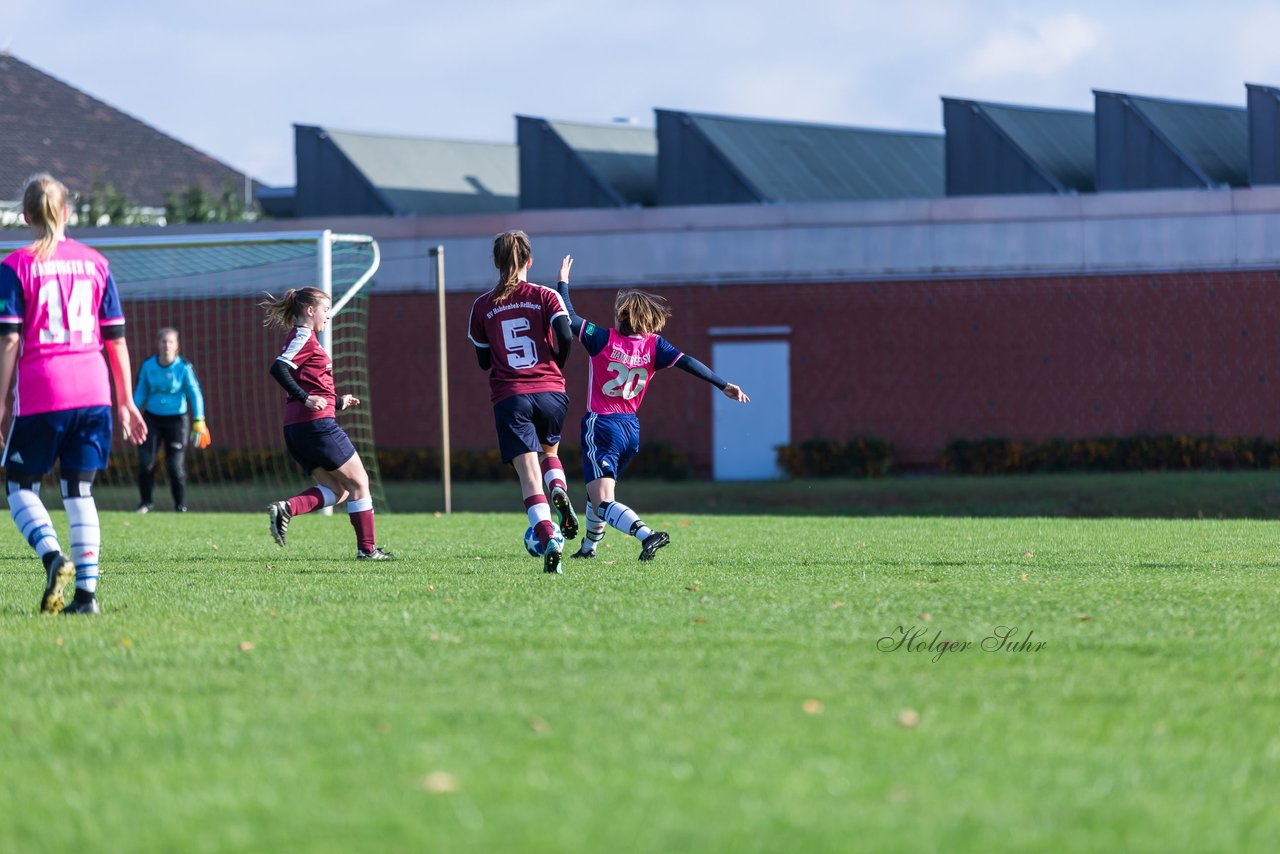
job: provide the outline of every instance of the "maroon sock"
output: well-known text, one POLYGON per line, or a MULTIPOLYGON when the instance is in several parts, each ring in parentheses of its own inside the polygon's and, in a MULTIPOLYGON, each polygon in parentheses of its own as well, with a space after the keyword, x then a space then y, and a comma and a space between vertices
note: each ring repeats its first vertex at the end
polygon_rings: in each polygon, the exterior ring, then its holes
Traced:
POLYGON ((319 488, 314 486, 287 500, 291 516, 306 514, 324 506, 324 498, 319 488))
POLYGON ((544 546, 550 540, 555 528, 549 518, 541 519, 542 514, 550 517, 549 502, 546 496, 542 494, 536 494, 524 499, 524 503, 529 520, 540 543, 544 546))
POLYGON ((352 525, 355 530, 358 549, 364 552, 371 552, 375 547, 375 530, 374 513, 371 509, 348 513, 352 525))
POLYGON ((540 521, 535 527, 535 534, 540 544, 545 547, 552 538, 555 530, 553 523, 549 521, 540 521))
POLYGON ((547 472, 556 471, 555 475, 547 485, 549 490, 557 488, 567 491, 567 485, 563 478, 564 474, 562 464, 558 457, 553 455, 547 455, 541 459, 540 465, 545 484, 547 472))

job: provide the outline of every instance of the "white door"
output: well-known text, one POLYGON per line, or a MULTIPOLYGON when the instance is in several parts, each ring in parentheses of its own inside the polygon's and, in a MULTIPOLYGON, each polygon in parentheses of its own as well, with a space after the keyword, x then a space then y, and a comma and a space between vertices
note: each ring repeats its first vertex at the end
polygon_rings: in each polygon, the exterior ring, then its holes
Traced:
POLYGON ((759 480, 783 477, 776 459, 776 446, 790 443, 789 344, 785 341, 753 341, 712 344, 713 370, 723 378, 740 386, 752 400, 744 405, 731 400, 713 388, 713 475, 715 480, 759 480))

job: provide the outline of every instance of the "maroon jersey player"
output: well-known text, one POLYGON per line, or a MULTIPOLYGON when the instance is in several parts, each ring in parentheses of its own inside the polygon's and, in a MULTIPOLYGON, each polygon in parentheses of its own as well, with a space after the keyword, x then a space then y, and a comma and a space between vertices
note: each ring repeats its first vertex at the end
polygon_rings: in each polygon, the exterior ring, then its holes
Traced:
POLYGON ((576 538, 578 522, 567 492, 563 468, 558 457, 558 448, 568 403, 562 369, 571 345, 569 318, 562 300, 556 290, 527 281, 533 258, 529 238, 521 231, 510 231, 496 236, 493 249, 494 262, 499 272, 499 283, 473 303, 469 322, 469 336, 475 347, 480 368, 488 371, 498 442, 503 462, 513 464, 519 478, 527 516, 542 549, 545 572, 560 573, 562 544, 556 539, 549 506, 557 510, 565 538, 576 538))
POLYGON ((289 330, 280 354, 269 372, 287 393, 284 409, 284 439, 289 453, 317 484, 290 499, 271 503, 268 508, 271 535, 283 548, 291 518, 346 500, 350 520, 357 536, 357 559, 386 560, 392 556, 375 546, 375 522, 368 476, 360 456, 336 420, 336 412, 358 405, 361 401, 349 394, 339 397, 335 391, 331 359, 316 338, 328 322, 331 306, 329 296, 317 288, 289 289, 281 298, 270 296, 260 304, 267 312, 265 324, 289 330))

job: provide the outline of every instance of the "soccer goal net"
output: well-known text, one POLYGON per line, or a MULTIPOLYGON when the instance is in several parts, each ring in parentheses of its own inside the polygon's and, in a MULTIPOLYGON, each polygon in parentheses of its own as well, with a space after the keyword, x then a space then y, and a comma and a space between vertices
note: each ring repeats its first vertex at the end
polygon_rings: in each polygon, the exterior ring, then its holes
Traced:
MULTIPOLYGON (((314 232, 97 239, 82 230, 76 238, 105 254, 119 289, 127 321, 126 332, 135 378, 144 360, 155 353, 158 331, 169 326, 178 330, 181 356, 191 362, 203 392, 206 418, 213 442, 203 451, 188 445, 186 452, 186 504, 192 511, 258 509, 270 501, 295 494, 308 480, 284 449, 281 428, 285 393, 267 373, 285 341, 285 332, 263 327, 264 312, 257 306, 266 291, 278 296, 290 288, 317 286, 331 295, 334 309, 329 327, 319 341, 332 356, 336 392, 358 396, 362 404, 337 416, 366 465, 379 509, 387 507, 375 452, 366 345, 369 283, 379 264, 378 244, 370 236, 314 232)), ((109 470, 100 475, 94 492, 102 509, 133 509, 138 503, 137 450, 123 441, 117 426, 109 470)), ((157 452, 155 502, 158 512, 171 508, 163 449, 157 452)), ((0 256, 19 244, 0 244, 0 256)))

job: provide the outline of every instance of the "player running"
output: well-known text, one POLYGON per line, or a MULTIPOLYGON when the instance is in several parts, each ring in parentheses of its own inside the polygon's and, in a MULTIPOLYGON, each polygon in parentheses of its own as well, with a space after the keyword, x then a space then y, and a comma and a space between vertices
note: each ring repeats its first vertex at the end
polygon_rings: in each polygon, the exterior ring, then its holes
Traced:
POLYGON ((588 410, 582 421, 582 455, 588 495, 585 537, 573 558, 593 558, 608 524, 640 540, 639 560, 647 561, 671 541, 667 532, 651 530, 629 506, 615 500, 616 480, 639 449, 640 430, 637 412, 655 372, 673 365, 716 386, 730 399, 746 404, 750 398, 736 385, 725 381, 696 359, 682 353, 658 334, 672 313, 665 299, 636 290, 620 290, 614 306, 616 328, 604 329, 578 316, 569 296, 569 276, 573 261, 570 255, 563 259, 557 288, 568 311, 573 332, 580 338, 590 359, 588 379, 588 410))
POLYGON ((390 560, 394 556, 376 547, 373 503, 366 469, 349 438, 336 421, 335 412, 359 405, 360 400, 349 394, 336 397, 331 359, 316 339, 328 322, 331 306, 330 297, 315 287, 289 290, 281 298, 266 294, 267 299, 259 304, 268 314, 263 324, 290 330, 281 354, 274 361, 269 373, 288 393, 284 411, 284 437, 287 450, 317 484, 288 500, 272 502, 268 508, 271 535, 282 548, 285 544, 291 518, 345 501, 357 542, 357 560, 390 560))
POLYGON ((179 354, 179 333, 174 327, 163 327, 157 335, 157 352, 142 363, 134 393, 134 401, 143 413, 148 429, 148 438, 138 449, 138 478, 140 501, 135 512, 146 513, 154 509, 153 496, 154 476, 159 448, 163 444, 165 451, 165 463, 175 511, 185 513, 185 452, 188 440, 201 451, 211 445, 211 437, 205 422, 203 394, 192 364, 179 354))
POLYGON ((118 413, 125 438, 136 445, 146 438, 148 427, 132 399, 132 376, 120 299, 106 260, 100 253, 64 235, 71 214, 66 186, 43 172, 30 178, 23 192, 23 216, 37 240, 7 256, 0 265, 0 422, 4 421, 16 370, 17 385, 9 434, 0 463, 6 470, 8 507, 20 532, 42 559, 47 577, 39 608, 43 613, 99 614, 97 591, 101 537, 98 512, 90 489, 97 471, 107 468, 112 432, 112 395, 107 366, 116 391, 118 413), (52 470, 55 460, 60 462, 61 494, 70 529, 71 558, 63 554, 48 512, 38 493, 42 476, 52 470), (74 600, 67 605, 64 590, 74 577, 74 600))
POLYGON ((545 573, 561 573, 561 546, 556 540, 545 488, 550 491, 550 502, 557 509, 564 538, 572 539, 577 536, 578 521, 569 498, 564 472, 557 453, 568 402, 562 370, 572 342, 568 313, 557 291, 527 281, 532 261, 531 243, 523 231, 509 231, 497 236, 493 246, 494 263, 500 273, 498 285, 474 301, 469 320, 469 338, 474 343, 480 368, 488 371, 499 447, 503 463, 512 463, 518 475, 528 519, 543 550, 545 573))

